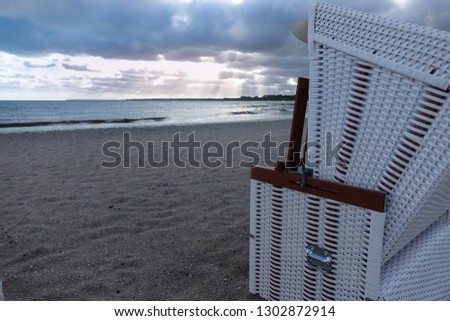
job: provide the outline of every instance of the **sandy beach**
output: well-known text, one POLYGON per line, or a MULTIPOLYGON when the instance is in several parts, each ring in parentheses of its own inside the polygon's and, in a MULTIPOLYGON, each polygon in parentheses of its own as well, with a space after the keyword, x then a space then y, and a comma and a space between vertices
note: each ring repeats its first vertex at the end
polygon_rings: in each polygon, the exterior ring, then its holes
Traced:
MULTIPOLYGON (((0 134, 0 279, 6 300, 246 300, 248 296, 248 260, 249 186, 250 168, 240 168, 237 164, 242 157, 237 154, 232 168, 205 168, 178 168, 171 162, 168 168, 138 168, 138 160, 132 157, 131 168, 104 168, 99 165, 105 158, 100 149, 106 141, 121 141, 123 132, 131 132, 132 140, 159 142, 171 139, 172 135, 180 131, 182 140, 193 131, 199 141, 215 140, 225 144, 233 140, 244 141, 249 140, 262 141, 263 135, 270 131, 274 141, 283 141, 289 137, 290 121, 276 121, 270 122, 238 123, 176 127, 63 131, 35 133, 0 134)), ((161 149, 156 152, 155 158, 159 160, 161 149)))

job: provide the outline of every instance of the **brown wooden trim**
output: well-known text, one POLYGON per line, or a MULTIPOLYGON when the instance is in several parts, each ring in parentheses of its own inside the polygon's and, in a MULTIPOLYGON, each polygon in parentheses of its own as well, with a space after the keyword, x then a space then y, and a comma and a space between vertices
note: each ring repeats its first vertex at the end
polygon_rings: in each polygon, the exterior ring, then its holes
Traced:
POLYGON ((287 163, 289 166, 289 168, 294 168, 303 167, 304 161, 303 156, 301 160, 301 147, 303 140, 302 138, 303 134, 306 114, 306 110, 308 98, 309 86, 309 79, 303 78, 298 78, 292 121, 291 125, 290 142, 288 152, 287 163))
POLYGON ((251 293, 250 291, 249 295, 249 299, 253 301, 268 301, 268 299, 264 298, 258 293, 251 293))
POLYGON ((386 194, 383 192, 370 190, 342 184, 318 179, 311 177, 306 177, 305 183, 305 187, 300 186, 301 176, 295 172, 277 171, 269 168, 259 167, 253 167, 251 170, 251 178, 257 180, 274 185, 295 190, 300 192, 325 198, 379 212, 385 212, 385 204, 386 194))

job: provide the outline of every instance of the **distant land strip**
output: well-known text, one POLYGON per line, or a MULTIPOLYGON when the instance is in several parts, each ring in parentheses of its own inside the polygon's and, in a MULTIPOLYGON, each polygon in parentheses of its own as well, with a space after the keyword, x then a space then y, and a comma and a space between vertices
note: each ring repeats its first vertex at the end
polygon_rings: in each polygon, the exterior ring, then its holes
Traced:
POLYGON ((265 95, 263 96, 244 96, 233 98, 143 98, 125 99, 128 101, 141 101, 164 100, 187 101, 295 101, 295 95, 265 95))

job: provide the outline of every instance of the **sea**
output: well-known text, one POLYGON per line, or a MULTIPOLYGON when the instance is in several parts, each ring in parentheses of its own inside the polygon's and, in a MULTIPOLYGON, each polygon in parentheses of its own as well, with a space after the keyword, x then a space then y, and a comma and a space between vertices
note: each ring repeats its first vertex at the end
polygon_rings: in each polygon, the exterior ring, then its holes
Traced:
POLYGON ((79 100, 51 101, 0 101, 0 133, 49 131, 131 127, 146 127, 205 124, 235 122, 243 122, 266 121, 288 119, 292 118, 293 101, 274 101, 216 100, 179 100, 163 99, 159 100, 79 100))

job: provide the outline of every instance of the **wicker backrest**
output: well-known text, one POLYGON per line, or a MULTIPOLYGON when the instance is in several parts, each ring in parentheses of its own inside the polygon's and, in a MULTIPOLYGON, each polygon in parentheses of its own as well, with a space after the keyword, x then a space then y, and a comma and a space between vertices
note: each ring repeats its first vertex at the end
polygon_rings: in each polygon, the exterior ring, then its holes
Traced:
MULTIPOLYGON (((450 135, 449 131, 450 115, 450 35, 445 32, 395 21, 323 3, 319 3, 312 8, 309 24, 310 71, 309 140, 325 143, 326 133, 332 132, 334 140, 346 142, 333 166, 321 166, 315 169, 315 175, 320 178, 387 192, 388 198, 383 253, 384 263, 445 212, 450 206, 450 135)), ((311 157, 315 160, 326 158, 324 151, 313 149, 311 157)))
POLYGON ((450 34, 439 30, 390 19, 321 2, 312 7, 309 19, 308 33, 310 58, 313 60, 317 58, 316 44, 319 43, 354 57, 387 69, 405 76, 439 88, 446 91, 450 86, 450 50, 449 46, 450 34))

